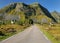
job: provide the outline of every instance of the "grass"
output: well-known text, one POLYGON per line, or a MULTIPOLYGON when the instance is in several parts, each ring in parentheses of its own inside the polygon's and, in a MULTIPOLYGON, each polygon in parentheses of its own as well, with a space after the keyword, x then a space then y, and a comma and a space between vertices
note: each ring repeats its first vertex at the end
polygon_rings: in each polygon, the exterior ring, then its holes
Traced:
POLYGON ((44 24, 42 25, 38 25, 41 31, 46 35, 49 40, 51 40, 52 43, 60 43, 60 24, 56 24, 49 26, 51 25, 44 24))
POLYGON ((0 41, 4 40, 4 39, 8 38, 16 33, 12 33, 14 34, 9 34, 5 36, 0 36, 0 41))
POLYGON ((11 24, 13 25, 1 25, 0 27, 0 31, 4 34, 6 34, 2 36, 0 32, 0 41, 1 41, 12 36, 13 35, 23 31, 24 29, 25 31, 25 27, 26 28, 30 25, 23 25, 23 26, 15 24, 11 24), (13 30, 11 30, 12 27, 13 30))

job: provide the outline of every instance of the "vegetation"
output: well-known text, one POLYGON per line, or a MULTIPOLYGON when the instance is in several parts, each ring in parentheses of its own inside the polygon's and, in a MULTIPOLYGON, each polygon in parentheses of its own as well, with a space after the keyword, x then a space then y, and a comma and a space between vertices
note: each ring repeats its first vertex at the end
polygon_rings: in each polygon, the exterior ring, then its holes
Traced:
POLYGON ((56 14, 55 13, 51 14, 50 15, 49 11, 38 3, 30 4, 32 5, 27 5, 23 3, 13 3, 1 9, 0 10, 0 40, 2 40, 17 33, 22 31, 26 29, 25 28, 31 25, 32 24, 37 23, 41 24, 40 27, 43 32, 48 36, 48 38, 52 40, 53 42, 56 41, 55 43, 58 42, 60 42, 60 29, 59 31, 60 25, 59 27, 60 24, 58 24, 60 22, 60 16, 59 16, 56 14), (54 25, 49 24, 51 23, 54 25), (56 24, 54 23, 58 23, 56 24))
POLYGON ((9 37, 15 34, 24 30, 26 30, 24 29, 30 25, 25 25, 23 26, 15 24, 10 25, 12 24, 9 25, 9 24, 6 25, 1 25, 0 28, 0 41, 9 37))
MULTIPOLYGON (((5 20, 5 18, 6 16, 8 16, 8 15, 12 15, 11 18, 14 15, 18 16, 19 19, 21 19, 19 20, 20 22, 25 22, 26 19, 30 20, 29 19, 32 19, 34 23, 35 21, 33 20, 35 17, 36 21, 38 21, 38 23, 41 23, 41 22, 44 23, 44 22, 41 21, 44 21, 45 20, 46 21, 45 23, 55 22, 56 23, 58 21, 49 13, 49 11, 38 3, 35 3, 30 5, 27 5, 23 3, 14 3, 9 5, 9 6, 3 8, 3 9, 0 10, 0 11, 3 11, 3 12, 1 12, 3 14, 3 17, 2 20, 5 20), (6 15, 5 17, 4 15, 6 15), (19 17, 20 17, 20 18, 19 17), (47 21, 46 20, 47 20, 47 21)), ((14 17, 13 17, 14 18, 14 17)))
POLYGON ((46 35, 48 39, 50 39, 52 43, 60 43, 60 24, 54 24, 52 25, 44 24, 42 25, 38 25, 41 31, 46 35))

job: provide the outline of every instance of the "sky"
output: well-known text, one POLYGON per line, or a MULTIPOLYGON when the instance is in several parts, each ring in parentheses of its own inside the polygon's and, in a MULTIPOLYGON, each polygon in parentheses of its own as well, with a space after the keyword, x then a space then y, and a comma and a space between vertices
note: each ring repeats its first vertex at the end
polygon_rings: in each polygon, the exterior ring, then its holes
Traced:
POLYGON ((10 4, 10 3, 17 2, 22 2, 27 4, 31 4, 35 2, 38 2, 39 3, 46 8, 51 12, 53 11, 57 11, 60 12, 60 0, 0 0, 0 9, 10 4))

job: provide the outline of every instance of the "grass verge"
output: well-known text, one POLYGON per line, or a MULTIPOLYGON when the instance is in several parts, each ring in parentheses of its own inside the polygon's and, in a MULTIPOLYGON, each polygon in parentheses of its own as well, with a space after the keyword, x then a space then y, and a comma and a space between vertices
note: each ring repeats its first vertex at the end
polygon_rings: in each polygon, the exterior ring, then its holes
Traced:
POLYGON ((0 41, 1 41, 7 38, 11 37, 11 36, 23 31, 28 27, 31 25, 26 25, 20 26, 22 25, 17 25, 13 24, 15 25, 1 25, 0 28, 0 41))
POLYGON ((49 25, 38 25, 38 26, 40 29, 47 37, 52 43, 60 43, 60 28, 59 24, 55 24, 55 26, 50 26, 49 28, 49 25), (58 36, 59 36, 59 37, 58 38, 58 36))

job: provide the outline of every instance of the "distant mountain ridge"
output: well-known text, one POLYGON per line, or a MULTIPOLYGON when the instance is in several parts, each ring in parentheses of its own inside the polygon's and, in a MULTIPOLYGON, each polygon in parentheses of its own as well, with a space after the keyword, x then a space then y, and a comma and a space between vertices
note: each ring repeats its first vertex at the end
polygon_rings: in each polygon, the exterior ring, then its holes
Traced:
POLYGON ((60 22, 60 13, 56 11, 52 11, 54 12, 51 12, 51 14, 55 19, 55 21, 56 19, 59 24, 60 22))
MULTIPOLYGON (((3 14, 3 16, 1 16, 3 18, 2 20, 5 20, 5 17, 9 15, 12 15, 13 17, 12 18, 14 18, 14 15, 18 16, 19 19, 18 19, 18 21, 25 23, 25 22, 29 23, 30 20, 32 20, 34 23, 53 23, 54 22, 54 23, 58 23, 57 20, 49 13, 49 11, 38 3, 35 3, 28 5, 24 3, 13 3, 1 9, 0 9, 0 15, 3 14), (4 16, 5 14, 6 16, 4 16)), ((17 21, 16 19, 12 19, 17 21)), ((11 18, 10 20, 12 20, 11 18)), ((1 19, 0 19, 1 20, 1 19)))

